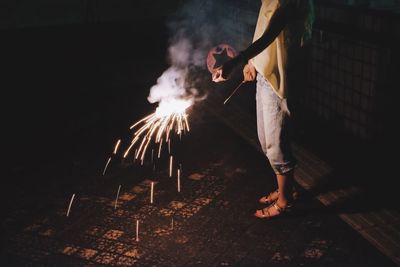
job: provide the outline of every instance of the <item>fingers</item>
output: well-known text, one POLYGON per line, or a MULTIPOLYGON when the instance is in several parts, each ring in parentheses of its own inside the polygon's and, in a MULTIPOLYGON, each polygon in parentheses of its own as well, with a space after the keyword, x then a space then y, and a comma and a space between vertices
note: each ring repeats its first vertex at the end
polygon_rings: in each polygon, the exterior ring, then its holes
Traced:
POLYGON ((243 73, 245 81, 254 81, 256 78, 256 71, 254 67, 250 64, 248 64, 244 67, 243 72, 243 73))
POLYGON ((222 73, 222 69, 220 68, 216 70, 215 70, 212 75, 212 81, 215 82, 219 82, 227 80, 223 78, 222 73))
POLYGON ((250 81, 254 81, 256 77, 256 74, 255 69, 252 68, 248 65, 246 65, 243 70, 244 81, 248 82, 250 81))

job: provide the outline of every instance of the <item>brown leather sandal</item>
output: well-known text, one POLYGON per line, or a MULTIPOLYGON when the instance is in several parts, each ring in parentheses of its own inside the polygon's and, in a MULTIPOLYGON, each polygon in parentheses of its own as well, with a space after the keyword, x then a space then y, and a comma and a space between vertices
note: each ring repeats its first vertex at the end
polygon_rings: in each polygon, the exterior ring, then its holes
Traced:
POLYGON ((279 196, 279 191, 278 189, 275 191, 271 192, 267 195, 262 197, 259 199, 259 203, 264 204, 271 204, 276 201, 279 196), (275 194, 276 194, 276 197, 272 196, 275 194))
MULTIPOLYGON (((278 198, 279 196, 279 191, 278 189, 275 191, 271 192, 267 195, 262 197, 259 199, 259 203, 267 205, 273 204, 278 198), (276 197, 274 196, 275 192, 277 194, 276 197)), ((293 200, 297 200, 299 196, 299 195, 298 191, 293 191, 292 195, 293 199, 293 200)))
POLYGON ((267 207, 260 210, 257 210, 255 214, 254 215, 258 218, 264 219, 266 218, 270 218, 279 217, 289 212, 293 205, 289 204, 285 207, 279 207, 275 200, 275 202, 270 205, 267 207), (270 211, 272 208, 276 210, 277 213, 273 215, 272 215, 270 211))

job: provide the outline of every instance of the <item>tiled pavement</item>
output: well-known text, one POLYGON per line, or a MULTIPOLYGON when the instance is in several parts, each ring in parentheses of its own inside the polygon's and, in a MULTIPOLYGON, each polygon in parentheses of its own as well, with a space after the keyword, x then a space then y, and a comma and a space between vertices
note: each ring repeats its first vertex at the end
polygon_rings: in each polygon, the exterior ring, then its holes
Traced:
MULTIPOLYGON (((324 205, 328 208, 333 209, 337 206, 346 206, 347 201, 358 200, 358 198, 362 200, 369 194, 361 187, 354 185, 352 186, 340 185, 341 181, 338 176, 346 176, 346 174, 338 172, 331 164, 323 160, 310 150, 298 143, 293 143, 293 149, 298 162, 295 175, 296 182, 306 190, 311 193, 324 205), (337 180, 336 189, 331 189, 324 192, 319 189, 335 180, 337 180)), ((343 211, 338 211, 338 216, 346 222, 379 250, 393 260, 395 263, 400 264, 400 212, 395 207, 374 207, 367 209, 359 205, 370 205, 371 197, 369 201, 361 202, 357 201, 355 205, 360 206, 355 208, 361 211, 354 212, 350 210, 355 207, 349 207, 343 211)), ((227 125, 245 139, 251 145, 261 153, 262 152, 257 140, 255 117, 250 114, 240 107, 237 103, 231 101, 230 105, 224 106, 220 104, 224 99, 222 95, 218 94, 214 94, 213 101, 210 105, 210 110, 227 125)), ((376 193, 375 198, 381 195, 376 193)))
MULTIPOLYGON (((191 133, 176 148, 176 156, 183 163, 182 192, 177 194, 175 177, 169 178, 163 161, 159 162, 159 171, 152 173, 151 167, 125 164, 113 168, 106 177, 97 176, 85 178, 98 180, 90 191, 77 193, 72 206, 70 216, 66 217, 70 195, 52 199, 40 209, 15 209, 3 222, 6 233, 2 248, 1 262, 6 266, 229 266, 393 266, 393 262, 379 251, 339 218, 335 212, 326 211, 322 205, 306 193, 299 203, 296 211, 288 216, 272 220, 257 220, 253 215, 258 197, 274 188, 272 172, 266 163, 264 157, 212 116, 206 115, 194 123, 191 133), (154 203, 150 205, 150 181, 156 181, 154 203), (117 208, 113 208, 118 185, 122 186, 117 208), (136 220, 139 220, 139 241, 136 240, 136 220)), ((27 195, 25 201, 35 202, 35 195, 27 195)))

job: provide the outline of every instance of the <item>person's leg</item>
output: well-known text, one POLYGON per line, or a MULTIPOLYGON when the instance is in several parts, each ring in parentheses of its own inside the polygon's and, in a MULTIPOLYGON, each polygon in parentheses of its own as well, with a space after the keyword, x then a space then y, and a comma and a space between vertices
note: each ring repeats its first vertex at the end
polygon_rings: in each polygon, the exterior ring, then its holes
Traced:
MULTIPOLYGON (((293 199, 292 191, 293 187, 293 175, 295 163, 291 150, 288 125, 290 117, 290 113, 287 106, 286 99, 281 99, 277 96, 268 82, 260 75, 257 76, 257 114, 258 134, 262 148, 268 158, 273 169, 276 174, 278 188, 278 192, 270 195, 270 198, 277 199, 276 204, 281 208, 285 208, 293 199)), ((279 214, 278 209, 271 208, 267 212, 271 217, 279 214)))
POLYGON ((277 174, 278 191, 280 192, 276 203, 281 207, 287 207, 293 200, 293 178, 294 170, 292 170, 284 174, 277 174))
MULTIPOLYGON (((266 112, 265 105, 265 98, 264 93, 265 95, 264 88, 265 86, 263 77, 259 74, 257 74, 256 104, 257 118, 257 132, 259 141, 262 149, 265 155, 267 155, 267 150, 268 148, 266 134, 266 130, 268 126, 266 121, 264 119, 264 113, 266 112)), ((259 199, 259 202, 265 204, 271 203, 277 200, 279 195, 278 190, 271 192, 264 196, 259 199)))

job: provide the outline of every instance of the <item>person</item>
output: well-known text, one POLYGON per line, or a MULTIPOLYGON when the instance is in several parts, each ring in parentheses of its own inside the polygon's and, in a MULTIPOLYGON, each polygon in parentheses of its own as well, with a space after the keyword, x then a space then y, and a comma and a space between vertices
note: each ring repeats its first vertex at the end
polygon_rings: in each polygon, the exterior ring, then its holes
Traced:
POLYGON ((256 91, 257 127, 258 137, 262 148, 268 159, 276 175, 278 189, 259 199, 260 203, 268 206, 256 211, 254 215, 259 218, 269 218, 279 216, 288 211, 297 195, 294 185, 294 170, 296 162, 291 150, 290 128, 291 114, 288 103, 289 89, 293 90, 292 82, 296 77, 296 55, 311 35, 311 28, 314 18, 312 0, 262 0, 261 6, 252 44, 234 58, 230 59, 214 71, 212 76, 213 82, 219 82, 227 80, 238 66, 243 66, 244 83, 257 80, 256 91))

